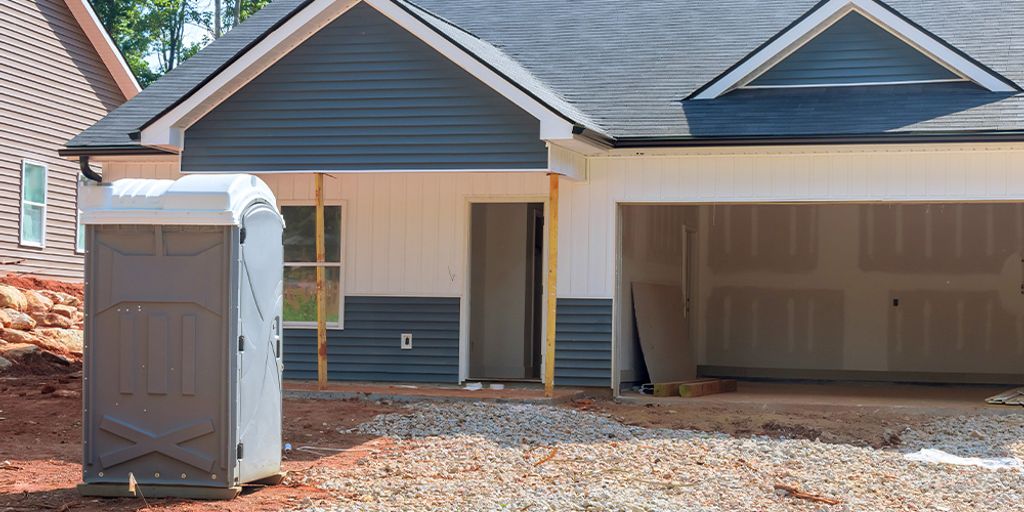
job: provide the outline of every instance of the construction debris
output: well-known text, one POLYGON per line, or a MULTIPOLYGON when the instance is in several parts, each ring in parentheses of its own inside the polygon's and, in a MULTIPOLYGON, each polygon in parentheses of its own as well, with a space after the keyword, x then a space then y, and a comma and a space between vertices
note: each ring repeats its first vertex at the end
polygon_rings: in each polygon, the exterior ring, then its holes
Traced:
POLYGON ((805 492, 794 486, 782 484, 775 484, 774 489, 778 491, 782 491, 785 495, 794 498, 831 505, 838 505, 843 503, 841 500, 829 498, 822 496, 805 492))
POLYGON ((987 404, 1000 405, 1024 405, 1024 387, 1019 387, 990 397, 985 400, 987 404))
POLYGON ((734 392, 738 389, 736 380, 720 379, 697 379, 677 382, 653 383, 653 395, 657 397, 681 396, 684 397, 695 397, 728 392, 734 392))

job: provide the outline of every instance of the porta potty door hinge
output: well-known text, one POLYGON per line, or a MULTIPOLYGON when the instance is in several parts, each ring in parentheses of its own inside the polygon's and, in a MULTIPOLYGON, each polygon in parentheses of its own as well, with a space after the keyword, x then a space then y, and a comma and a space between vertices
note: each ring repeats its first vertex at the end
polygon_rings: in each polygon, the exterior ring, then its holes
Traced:
POLYGON ((240 335, 238 338, 238 349, 240 352, 244 351, 245 347, 245 339, 244 335, 240 335))
POLYGON ((236 458, 240 460, 243 459, 243 455, 244 447, 243 443, 238 443, 236 447, 236 458))

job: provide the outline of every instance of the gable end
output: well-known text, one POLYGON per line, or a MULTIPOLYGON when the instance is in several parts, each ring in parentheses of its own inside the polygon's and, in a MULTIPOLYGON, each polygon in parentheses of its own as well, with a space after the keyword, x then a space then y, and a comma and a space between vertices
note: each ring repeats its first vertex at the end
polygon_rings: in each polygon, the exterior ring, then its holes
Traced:
POLYGON ((716 98, 732 90, 749 85, 764 87, 885 84, 956 80, 957 77, 970 81, 991 92, 1020 92, 1020 87, 919 26, 879 0, 824 0, 812 9, 718 76, 689 95, 686 100, 704 100, 716 98), (847 19, 852 15, 858 16, 873 27, 860 26, 860 44, 869 43, 874 47, 855 47, 853 61, 860 60, 858 71, 856 62, 839 62, 839 67, 846 67, 845 71, 831 70, 817 50, 835 50, 831 46, 840 46, 853 42, 842 37, 844 29, 856 28, 858 18, 847 19), (884 50, 886 58, 899 57, 892 65, 871 61, 870 52, 884 50), (853 78, 856 73, 877 75, 873 81, 863 78, 856 82, 853 78), (882 30, 871 37, 864 36, 864 30, 882 30), (953 76, 945 75, 930 62, 947 71, 953 76), (825 79, 842 80, 837 83, 825 83, 825 79), (911 76, 930 77, 923 79, 906 79, 911 76), (828 34, 837 24, 841 30, 828 34), (810 45, 812 52, 800 52, 810 45), (769 75, 763 82, 757 83, 763 75, 769 75), (828 76, 837 72, 841 76, 828 76), (817 41, 824 34, 826 39, 817 41))
POLYGON ((546 169, 547 149, 540 137, 539 121, 364 2, 357 5, 304 42, 187 129, 181 167, 184 172, 262 172, 546 169))
POLYGON ((830 86, 958 81, 964 79, 855 11, 842 18, 743 87, 775 87, 830 86))

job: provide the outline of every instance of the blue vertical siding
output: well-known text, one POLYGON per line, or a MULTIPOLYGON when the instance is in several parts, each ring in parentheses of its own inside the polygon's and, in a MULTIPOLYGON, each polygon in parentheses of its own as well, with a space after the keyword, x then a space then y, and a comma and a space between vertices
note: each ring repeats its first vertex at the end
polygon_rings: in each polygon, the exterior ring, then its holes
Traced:
POLYGON ((955 74, 858 13, 854 12, 847 15, 749 84, 753 86, 776 86, 918 81, 959 78, 955 74))
MULTIPOLYGON (((328 367, 329 379, 335 381, 366 381, 454 383, 458 381, 459 335, 459 298, 391 297, 373 297, 351 296, 345 299, 345 330, 328 330, 328 367), (403 350, 399 347, 401 333, 413 333, 413 350, 403 350)), ((284 375, 286 379, 313 380, 317 378, 316 329, 286 329, 284 335, 284 375)))
POLYGON ((546 169, 548 152, 539 137, 539 121, 367 5, 361 3, 318 32, 188 129, 181 167, 186 172, 228 172, 480 169, 546 169))
POLYGON ((560 298, 557 303, 555 384, 562 386, 577 386, 610 387, 611 379, 612 299, 574 299, 560 298))

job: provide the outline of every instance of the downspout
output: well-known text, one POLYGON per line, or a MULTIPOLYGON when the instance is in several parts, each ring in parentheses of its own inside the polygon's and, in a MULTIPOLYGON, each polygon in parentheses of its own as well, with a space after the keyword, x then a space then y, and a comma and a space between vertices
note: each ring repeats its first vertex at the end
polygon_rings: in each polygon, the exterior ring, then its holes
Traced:
POLYGON ((94 181, 98 183, 102 183, 102 176, 91 169, 89 162, 89 155, 83 155, 79 157, 79 164, 81 173, 87 178, 94 181))

